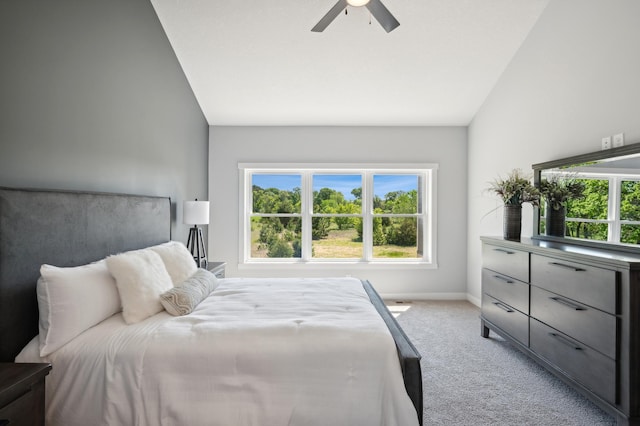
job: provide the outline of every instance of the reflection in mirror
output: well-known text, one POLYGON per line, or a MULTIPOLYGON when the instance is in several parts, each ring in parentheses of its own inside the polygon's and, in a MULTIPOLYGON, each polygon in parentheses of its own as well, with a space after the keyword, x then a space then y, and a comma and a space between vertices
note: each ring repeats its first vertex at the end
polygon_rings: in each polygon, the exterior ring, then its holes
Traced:
POLYGON ((541 190, 542 196, 537 226, 539 237, 566 237, 579 240, 621 245, 632 247, 640 247, 640 144, 611 150, 578 156, 534 166, 536 184, 541 190), (561 227, 557 225, 557 215, 563 216, 561 227), (563 200, 561 195, 567 195, 563 200), (617 153, 621 155, 611 155, 617 153))

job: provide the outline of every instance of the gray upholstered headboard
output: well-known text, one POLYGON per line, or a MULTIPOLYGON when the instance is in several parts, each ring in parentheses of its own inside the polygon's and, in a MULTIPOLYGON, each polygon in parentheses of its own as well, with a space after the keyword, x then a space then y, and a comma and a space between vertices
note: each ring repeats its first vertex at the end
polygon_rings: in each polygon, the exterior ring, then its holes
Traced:
POLYGON ((41 264, 46 263, 58 266, 77 266, 101 259, 108 255, 165 242, 171 239, 171 203, 170 198, 100 193, 0 188, 0 362, 12 362, 17 354, 38 332, 38 309, 35 290, 41 264))

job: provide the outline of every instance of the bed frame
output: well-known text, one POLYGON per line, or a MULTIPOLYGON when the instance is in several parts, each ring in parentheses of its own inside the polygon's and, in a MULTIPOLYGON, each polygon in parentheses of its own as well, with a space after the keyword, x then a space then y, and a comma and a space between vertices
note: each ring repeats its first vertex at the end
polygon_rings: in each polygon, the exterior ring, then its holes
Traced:
MULTIPOLYGON (((0 362, 13 362, 17 354, 38 332, 38 309, 35 290, 41 264, 47 263, 58 266, 76 266, 99 260, 108 255, 162 243, 171 240, 171 200, 166 197, 143 196, 105 193, 6 188, 0 187, 0 362)), ((371 300, 391 331, 398 351, 406 389, 416 409, 421 425, 423 408, 420 354, 411 343, 369 282, 364 281, 363 285, 371 300)))

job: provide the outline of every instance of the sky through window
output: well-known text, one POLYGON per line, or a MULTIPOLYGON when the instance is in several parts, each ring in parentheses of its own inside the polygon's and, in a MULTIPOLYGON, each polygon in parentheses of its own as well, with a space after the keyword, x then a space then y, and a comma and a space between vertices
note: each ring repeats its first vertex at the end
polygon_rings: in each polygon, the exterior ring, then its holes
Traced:
MULTIPOLYGON (((353 200, 355 197, 350 193, 354 188, 358 188, 362 186, 361 181, 362 177, 358 174, 353 175, 345 174, 335 175, 324 174, 313 176, 313 190, 316 191, 324 187, 333 189, 343 193, 346 200, 353 200)), ((408 192, 412 190, 417 190, 418 176, 413 174, 399 175, 396 174, 390 175, 379 174, 381 175, 374 175, 374 195, 384 198, 387 193, 394 191, 401 191, 408 192)), ((301 176, 296 174, 253 174, 253 184, 265 189, 274 188, 289 191, 301 186, 301 176)))

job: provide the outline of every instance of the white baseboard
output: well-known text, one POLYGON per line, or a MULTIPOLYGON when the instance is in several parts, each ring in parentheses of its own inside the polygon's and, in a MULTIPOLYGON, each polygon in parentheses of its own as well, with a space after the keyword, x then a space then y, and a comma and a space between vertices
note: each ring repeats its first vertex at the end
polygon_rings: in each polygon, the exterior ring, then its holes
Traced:
POLYGON ((384 301, 413 301, 436 300, 465 300, 480 308, 482 300, 467 293, 419 293, 415 294, 409 293, 402 293, 398 294, 390 293, 385 293, 380 295, 384 301))
POLYGON ((477 307, 481 307, 481 299, 478 298, 469 294, 467 294, 467 300, 471 303, 477 306, 477 307))
POLYGON ((468 300, 468 293, 414 293, 416 294, 408 293, 383 293, 379 295, 385 300, 394 301, 409 301, 432 300, 468 300))

